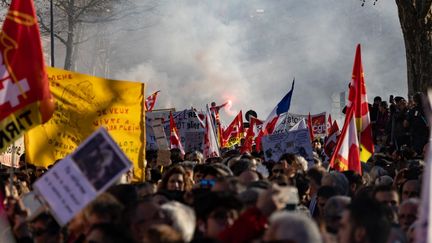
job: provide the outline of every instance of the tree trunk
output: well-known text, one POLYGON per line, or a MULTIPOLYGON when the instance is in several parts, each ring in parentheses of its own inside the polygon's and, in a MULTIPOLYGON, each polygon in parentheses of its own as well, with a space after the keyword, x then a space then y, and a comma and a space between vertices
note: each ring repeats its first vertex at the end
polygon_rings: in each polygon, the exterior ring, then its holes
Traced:
POLYGON ((426 92, 428 88, 432 86, 432 6, 430 0, 395 0, 398 8, 399 17, 405 44, 407 69, 408 95, 412 95, 417 92, 426 92))
POLYGON ((68 10, 69 8, 67 20, 68 24, 68 29, 66 43, 66 51, 64 65, 64 69, 66 70, 70 70, 72 66, 72 60, 74 45, 74 33, 76 21, 74 17, 74 6, 75 2, 74 0, 70 0, 68 4, 68 10))

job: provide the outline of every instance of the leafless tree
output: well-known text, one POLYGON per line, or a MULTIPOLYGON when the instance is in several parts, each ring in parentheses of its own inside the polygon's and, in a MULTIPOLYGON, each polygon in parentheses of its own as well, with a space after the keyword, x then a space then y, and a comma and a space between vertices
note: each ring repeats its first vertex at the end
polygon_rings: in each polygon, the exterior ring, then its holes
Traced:
MULTIPOLYGON (((55 21, 54 28, 54 32, 55 38, 65 45, 65 52, 64 69, 73 70, 75 66, 76 56, 76 47, 81 43, 95 36, 91 34, 84 36, 84 29, 90 25, 113 22, 119 20, 138 14, 151 11, 155 9, 157 5, 155 1, 147 1, 149 4, 137 4, 138 0, 53 0, 54 8, 54 17, 55 21)), ((49 1, 43 0, 37 0, 36 4, 38 8, 38 14, 41 31, 46 34, 51 32, 49 24, 50 19, 49 8, 49 1)))

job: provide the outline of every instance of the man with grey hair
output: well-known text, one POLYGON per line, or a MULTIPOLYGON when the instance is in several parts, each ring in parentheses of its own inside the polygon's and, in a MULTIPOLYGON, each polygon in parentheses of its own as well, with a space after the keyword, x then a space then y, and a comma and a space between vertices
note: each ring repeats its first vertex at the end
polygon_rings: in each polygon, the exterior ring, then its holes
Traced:
POLYGON ((194 234, 196 223, 196 218, 194 210, 188 206, 181 203, 174 201, 166 203, 161 206, 161 210, 164 217, 164 222, 172 227, 181 234, 184 242, 190 242, 192 239, 194 234))
POLYGON ((292 212, 283 211, 274 213, 269 219, 270 225, 264 237, 264 241, 275 242, 280 242, 301 243, 305 242, 312 243, 321 243, 322 239, 319 230, 317 226, 313 220, 301 214, 292 212))
POLYGON ((408 233, 409 228, 417 219, 417 213, 420 202, 419 199, 415 198, 410 198, 402 202, 398 209, 398 221, 401 228, 405 233, 408 233))
POLYGON ((331 186, 335 188, 339 196, 340 195, 348 195, 349 189, 349 182, 345 175, 339 172, 335 171, 331 171, 331 172, 323 176, 321 183, 321 186, 331 186))

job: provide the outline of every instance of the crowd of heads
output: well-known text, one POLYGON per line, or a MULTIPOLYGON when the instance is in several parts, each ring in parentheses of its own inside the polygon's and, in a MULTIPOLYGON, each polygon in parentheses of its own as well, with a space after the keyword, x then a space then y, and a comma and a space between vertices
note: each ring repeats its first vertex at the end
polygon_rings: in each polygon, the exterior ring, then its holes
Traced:
POLYGON ((32 218, 26 217, 26 210, 19 198, 32 190, 31 185, 49 168, 38 168, 22 161, 22 167, 11 177, 7 170, 3 169, 2 178, 5 211, 14 237, 21 242, 133 242, 284 242, 299 243, 338 242, 343 243, 368 242, 372 243, 387 242, 414 242, 421 187, 424 152, 428 136, 428 125, 423 112, 420 94, 408 102, 400 96, 390 100, 390 105, 377 96, 370 108, 376 152, 367 163, 362 163, 362 175, 352 171, 338 172, 331 169, 322 151, 325 138, 313 140, 314 161, 307 161, 299 155, 283 154, 278 161, 266 161, 262 153, 256 152, 241 154, 239 147, 224 150, 221 157, 206 159, 200 151, 192 151, 182 155, 178 149, 172 149, 170 161, 159 161, 156 151, 146 151, 147 164, 145 182, 133 183, 122 180, 122 184, 116 184, 100 195, 75 216, 66 226, 60 227, 51 213, 45 211, 32 218))

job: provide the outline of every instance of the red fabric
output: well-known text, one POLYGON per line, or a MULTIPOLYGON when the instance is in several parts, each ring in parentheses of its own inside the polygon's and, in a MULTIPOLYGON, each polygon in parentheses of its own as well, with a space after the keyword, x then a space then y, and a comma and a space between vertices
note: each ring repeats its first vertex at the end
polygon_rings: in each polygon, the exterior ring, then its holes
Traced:
POLYGON ((224 230, 219 236, 219 241, 226 243, 235 243, 250 242, 254 239, 259 237, 263 233, 268 222, 267 217, 264 216, 258 208, 254 207, 249 209, 248 209, 243 213, 240 216, 234 223, 232 226, 224 230))
POLYGON ((312 120, 310 112, 309 112, 308 116, 308 120, 307 122, 310 136, 311 143, 314 139, 314 135, 312 123, 312 120))
POLYGON ((184 155, 185 153, 185 152, 179 138, 178 130, 173 117, 172 112, 170 112, 170 149, 172 149, 176 148, 180 149, 181 154, 184 155))
POLYGON ((160 91, 157 91, 153 93, 153 94, 146 98, 145 104, 146 110, 147 111, 151 112, 153 109, 155 105, 157 98, 157 96, 160 91))
POLYGON ((39 30, 36 16, 33 1, 23 1, 13 0, 4 22, 3 28, 0 37, 0 67, 2 74, 0 82, 0 91, 6 98, 0 102, 0 120, 4 119, 13 113, 17 112, 38 101, 40 102, 39 109, 42 119, 39 123, 43 123, 49 120, 54 110, 54 105, 49 88, 48 78, 46 73, 41 44, 39 30), (19 93, 10 94, 15 89, 10 87, 12 84, 18 86, 19 93), (4 90, 6 85, 9 85, 8 90, 4 90), (16 98, 18 101, 12 101, 16 98))
POLYGON ((263 124, 261 123, 263 122, 256 118, 251 116, 250 119, 250 125, 246 135, 244 143, 241 149, 241 153, 250 152, 252 152, 252 148, 254 137, 259 134, 256 134, 258 130, 257 126, 263 124))
POLYGON ((242 111, 240 111, 236 117, 235 117, 231 123, 225 130, 223 133, 223 135, 221 147, 230 147, 229 139, 234 139, 239 142, 241 138, 243 138, 244 131, 243 122, 243 118, 242 111))
MULTIPOLYGON (((357 47, 354 61, 351 84, 349 90, 349 97, 348 95, 349 102, 349 106, 353 106, 355 116, 357 124, 357 131, 359 134, 360 145, 364 147, 370 154, 374 154, 374 148, 371 124, 369 114, 369 107, 367 101, 367 96, 361 57, 361 48, 359 43, 357 47)), ((368 158, 364 157, 362 161, 366 162, 368 158)))

